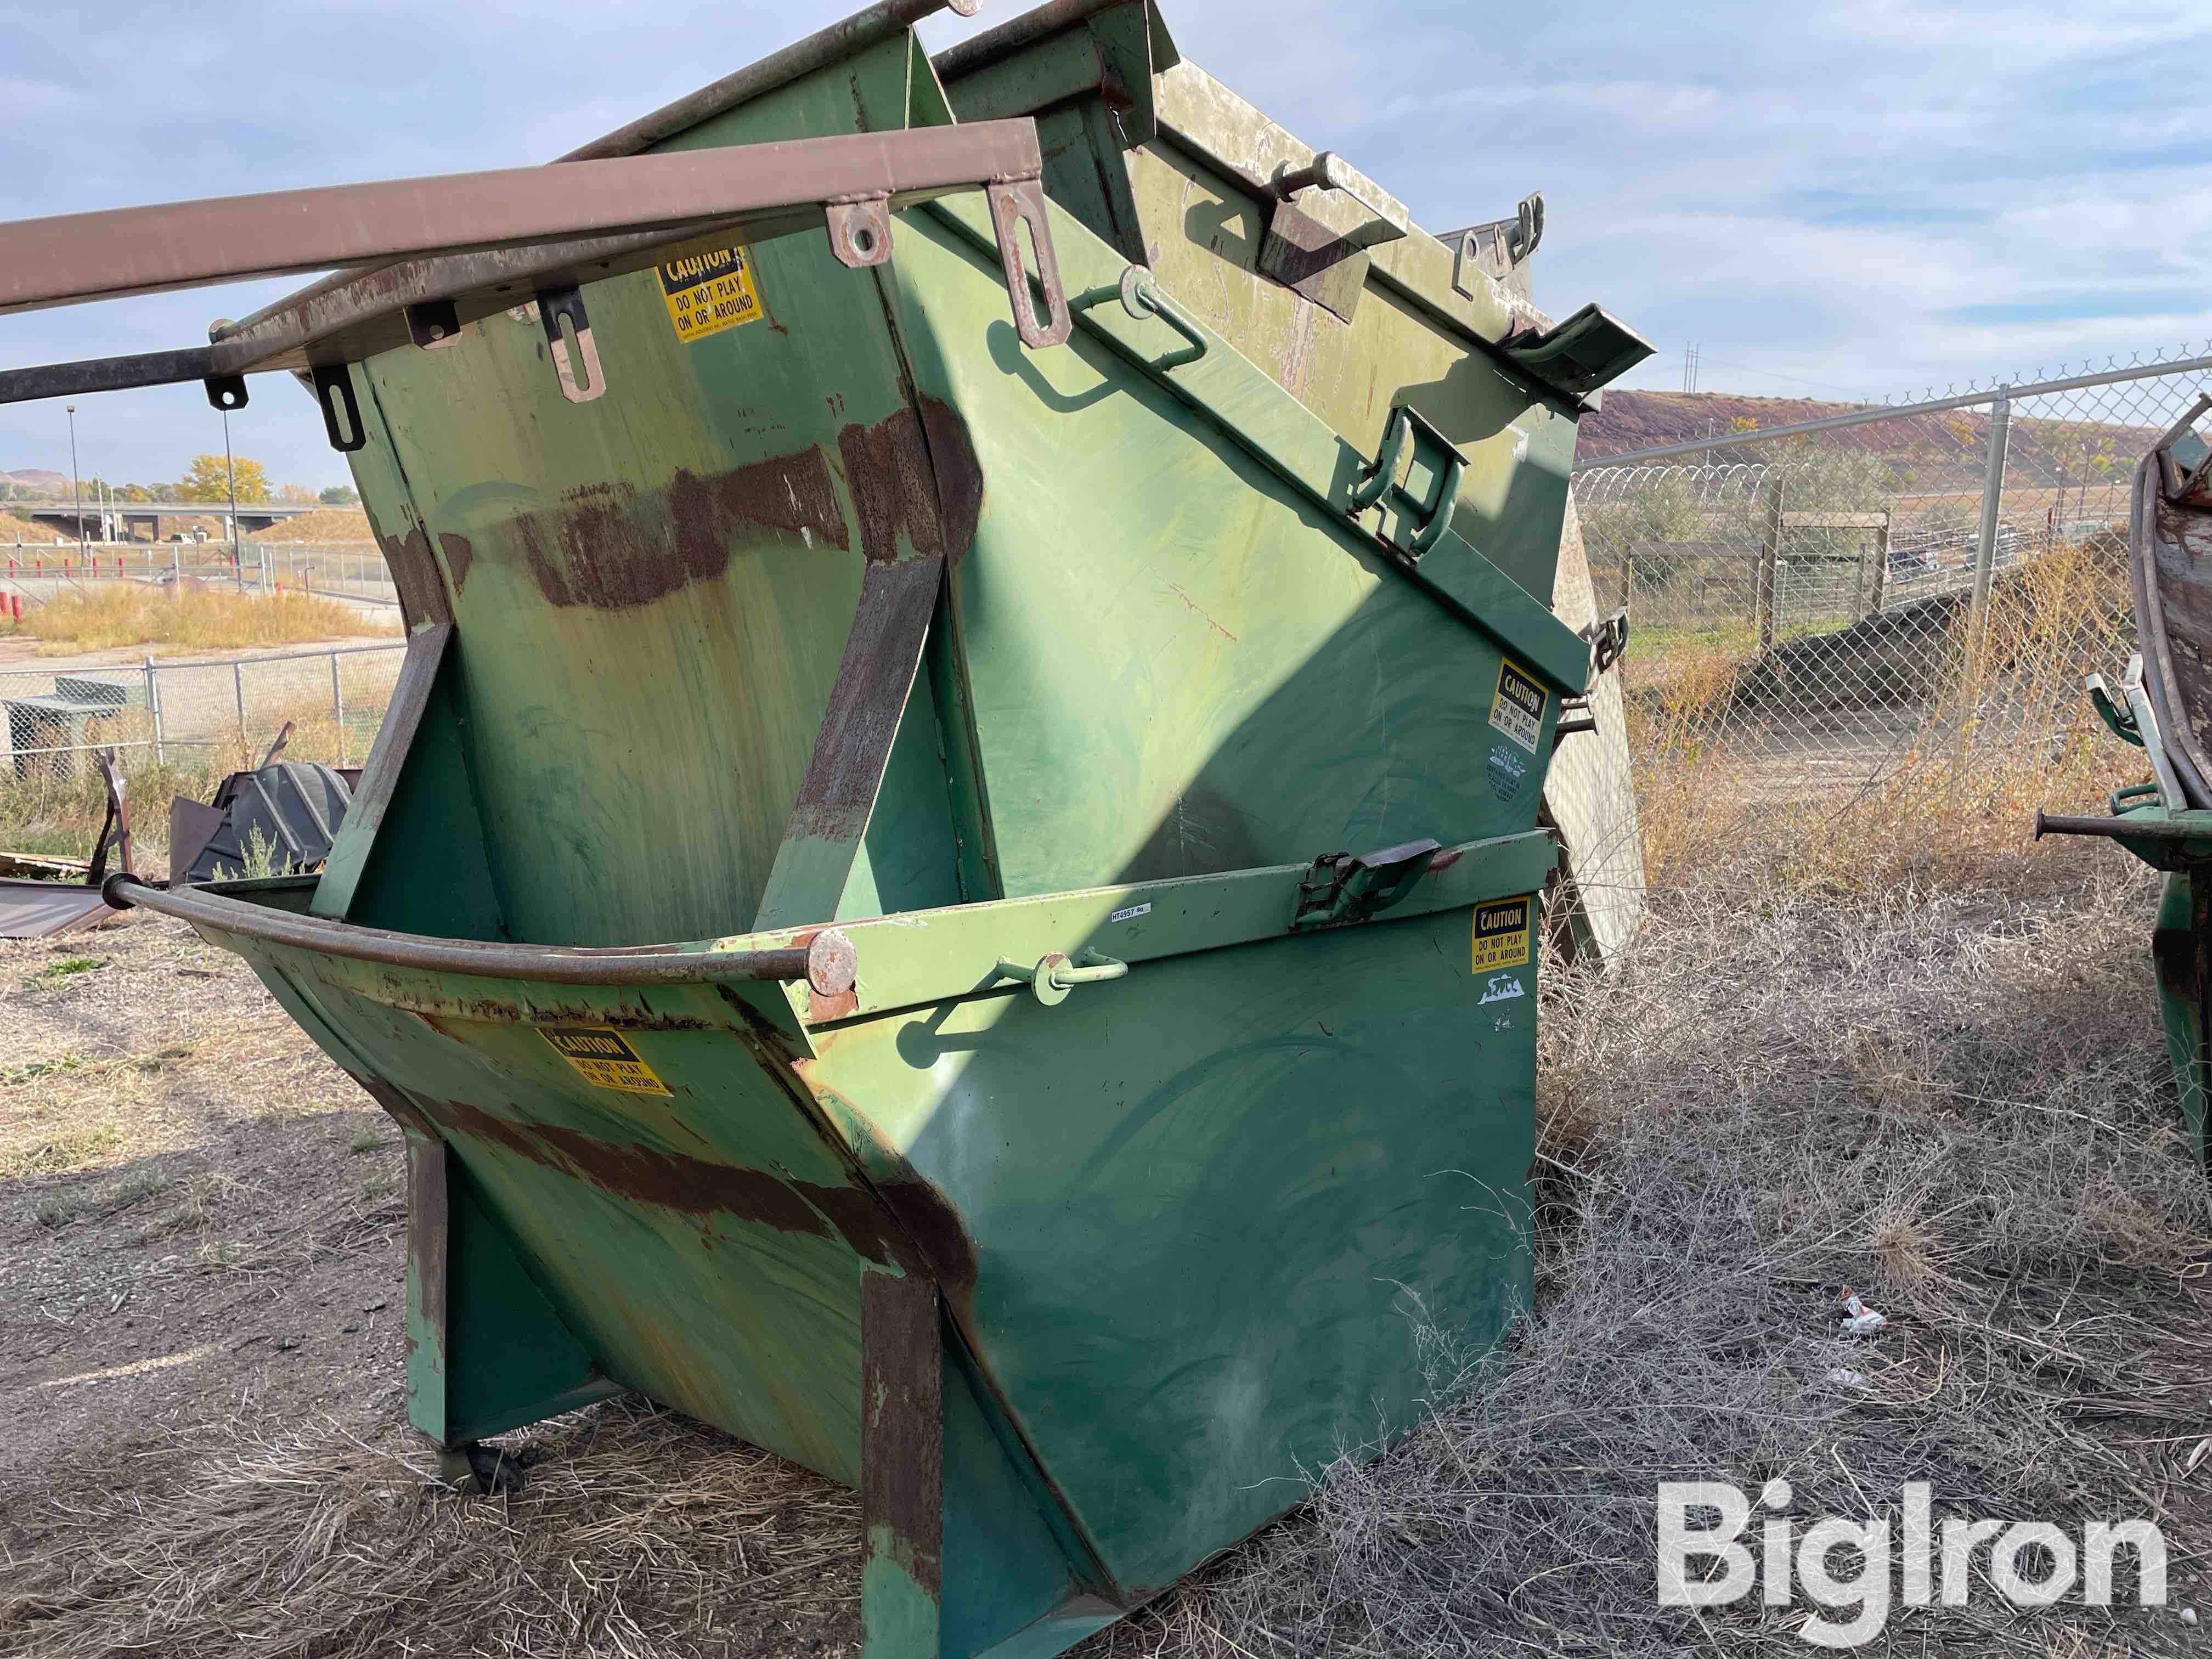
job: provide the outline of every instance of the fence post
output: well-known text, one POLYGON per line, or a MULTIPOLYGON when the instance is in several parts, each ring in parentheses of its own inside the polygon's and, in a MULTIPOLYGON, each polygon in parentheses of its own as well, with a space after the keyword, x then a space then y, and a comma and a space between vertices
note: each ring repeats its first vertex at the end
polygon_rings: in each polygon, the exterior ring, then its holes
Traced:
POLYGON ((143 657, 143 672, 147 685, 157 764, 166 764, 162 714, 158 677, 150 653, 143 657))
POLYGON ((249 743, 247 735, 242 684, 242 666, 234 659, 233 665, 238 725, 240 744, 241 765, 250 763, 249 743))
POLYGON ((1764 657, 1773 649, 1776 629, 1775 606, 1777 568, 1782 530, 1782 482, 1780 470, 1777 466, 1762 485, 1763 500, 1760 503, 1761 539, 1755 572, 1754 609, 1759 655, 1764 657))
POLYGON ((347 763, 348 753, 338 653, 334 649, 331 654, 331 660, 334 714, 337 725, 341 767, 347 763))
POLYGON ((1886 512, 1881 525, 1877 531, 1874 546, 1875 561, 1871 580, 1869 615, 1878 616, 1881 613, 1890 554, 1892 527, 1891 514, 1886 512))
POLYGON ((1983 500, 1969 621, 1969 647, 1978 651, 1981 642, 1996 543, 2008 440, 2009 386, 2000 383, 1990 406, 1983 500))

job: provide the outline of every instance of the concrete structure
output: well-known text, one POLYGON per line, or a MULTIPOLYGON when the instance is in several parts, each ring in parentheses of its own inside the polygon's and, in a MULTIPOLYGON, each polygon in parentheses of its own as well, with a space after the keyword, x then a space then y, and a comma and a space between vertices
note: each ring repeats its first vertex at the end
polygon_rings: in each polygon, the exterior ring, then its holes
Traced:
MULTIPOLYGON (((222 538, 231 537, 228 502, 167 501, 124 501, 111 500, 104 503, 86 500, 80 509, 70 502, 7 502, 5 512, 52 528, 66 538, 73 535, 94 541, 159 541, 177 532, 163 525, 163 520, 213 519, 222 524, 222 538)), ((252 535, 287 520, 325 508, 327 504, 317 501, 305 503, 241 502, 237 508, 238 534, 252 535)))

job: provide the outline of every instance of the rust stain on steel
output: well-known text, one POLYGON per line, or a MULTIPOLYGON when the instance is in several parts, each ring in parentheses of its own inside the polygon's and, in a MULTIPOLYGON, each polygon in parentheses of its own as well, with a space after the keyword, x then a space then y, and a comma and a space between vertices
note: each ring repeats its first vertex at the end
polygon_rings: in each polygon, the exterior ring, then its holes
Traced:
POLYGON ((874 1198, 896 1223, 910 1251, 940 1285, 949 1300, 963 1308, 977 1278, 978 1261, 975 1243, 957 1211, 936 1188, 916 1174, 904 1157, 876 1131, 871 1120, 844 1097, 811 1081, 811 1061, 796 1057, 785 1063, 817 1099, 838 1103, 837 1120, 867 1143, 866 1162, 896 1173, 871 1182, 874 1198))
POLYGON ((455 593, 459 594, 464 588, 473 558, 473 546, 469 539, 458 534, 441 532, 438 538, 441 550, 444 554, 455 593))
POLYGON ((933 1602, 941 1594, 943 1541, 943 1360, 938 1289, 925 1278, 864 1272, 860 1287, 863 1514, 868 1553, 885 1554, 933 1602))
MULTIPOLYGON (((781 1178, 757 1170, 637 1145, 611 1142, 562 1126, 506 1119, 465 1102, 416 1096, 428 1116, 453 1134, 471 1137, 629 1200, 699 1218, 726 1213, 789 1234, 839 1239, 867 1261, 886 1265, 912 1261, 913 1254, 887 1206, 867 1189, 781 1178)), ((933 1201, 941 1211, 944 1201, 932 1191, 925 1201, 902 1193, 903 1207, 919 1215, 933 1201)))
POLYGON ((453 1023, 595 1025, 625 1030, 698 1031, 712 1029, 707 1021, 694 1017, 631 1012, 561 1004, 514 1003, 487 999, 450 999, 433 1005, 405 994, 395 979, 387 981, 388 994, 378 997, 386 1006, 411 1014, 434 1030, 457 1042, 469 1042, 468 1035, 450 1028, 453 1023))
POLYGON ((810 534, 841 548, 849 546, 848 526, 839 507, 827 458, 817 447, 705 477, 680 470, 664 489, 641 493, 626 485, 599 484, 572 489, 561 505, 519 515, 513 532, 539 591, 552 605, 616 611, 653 602, 695 581, 711 580, 724 572, 736 544, 763 531, 794 538, 810 534))
POLYGON ((784 831, 785 841, 811 836, 842 842, 855 842, 866 827, 918 665, 943 567, 942 556, 933 551, 925 556, 891 562, 878 562, 871 551, 854 619, 824 715, 784 831))
POLYGON ((936 398, 923 398, 921 416, 906 408, 872 424, 850 423, 839 432, 839 452, 859 522, 862 552, 871 562, 888 562, 900 557, 899 539, 903 532, 912 554, 957 559, 973 542, 982 500, 982 476, 964 420, 951 408, 936 398))
POLYGON ((376 539, 392 575, 404 623, 410 629, 420 623, 451 621, 450 609, 423 526, 416 521, 404 537, 379 534, 376 539))

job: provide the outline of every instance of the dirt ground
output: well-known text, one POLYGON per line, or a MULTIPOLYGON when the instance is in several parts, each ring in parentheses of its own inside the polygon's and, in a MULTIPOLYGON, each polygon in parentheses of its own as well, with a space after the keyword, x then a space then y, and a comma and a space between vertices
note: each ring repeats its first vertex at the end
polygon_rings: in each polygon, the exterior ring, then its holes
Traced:
POLYGON ((450 1493, 404 1412, 404 1176, 398 1131, 276 1006, 243 964, 177 924, 143 914, 57 940, 0 944, 0 1654, 229 1653, 256 1627, 283 1652, 836 1654, 857 1647, 857 1504, 844 1490, 675 1414, 621 1400, 507 1439, 531 1469, 526 1526, 511 1516, 511 1498, 450 1493), (417 1613, 362 1623, 363 1607, 419 1601, 417 1613), (334 1554, 299 1555, 301 1538, 319 1537, 334 1554))
POLYGON ((27 1497, 56 1478, 66 1487, 88 1454, 171 1449, 194 1416, 335 1411, 361 1431, 398 1419, 404 1206, 397 1132, 304 1037, 237 958, 204 945, 185 928, 150 917, 131 917, 59 940, 0 945, 0 1413, 11 1429, 0 1441, 0 1513, 20 1524, 27 1497))

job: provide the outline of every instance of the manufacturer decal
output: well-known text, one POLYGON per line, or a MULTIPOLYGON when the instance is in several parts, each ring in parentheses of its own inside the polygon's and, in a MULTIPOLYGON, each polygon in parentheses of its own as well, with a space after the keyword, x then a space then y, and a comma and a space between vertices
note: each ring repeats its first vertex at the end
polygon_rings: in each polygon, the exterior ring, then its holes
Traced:
POLYGON ((1528 773, 1529 762, 1503 744, 1494 743, 1487 760, 1486 770, 1491 792, 1500 802, 1510 802, 1518 794, 1528 773))
MULTIPOLYGON (((1472 969, 1476 972, 1526 965, 1530 960, 1530 929, 1533 895, 1509 899, 1491 901, 1478 904, 1474 908, 1472 969)), ((1486 994, 1484 1001, 1498 1000, 1486 994)), ((1521 995, 1518 988, 1509 994, 1521 995)))
POLYGON ((761 318, 763 313, 752 272, 748 249, 739 245, 693 245, 676 257, 658 265, 657 271, 668 314, 677 338, 688 344, 761 318))
POLYGON ((1109 921, 1117 922, 1135 918, 1149 914, 1152 908, 1150 902, 1115 910, 1110 914, 1109 921))
POLYGON ((598 1086, 629 1092, 668 1096, 672 1092, 620 1033, 610 1028, 582 1026, 538 1026, 538 1034, 587 1081, 598 1086))
POLYGON ((1536 680, 1509 659, 1502 659, 1488 724, 1533 755, 1537 750, 1540 729, 1548 703, 1548 693, 1536 680))

